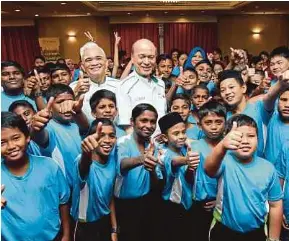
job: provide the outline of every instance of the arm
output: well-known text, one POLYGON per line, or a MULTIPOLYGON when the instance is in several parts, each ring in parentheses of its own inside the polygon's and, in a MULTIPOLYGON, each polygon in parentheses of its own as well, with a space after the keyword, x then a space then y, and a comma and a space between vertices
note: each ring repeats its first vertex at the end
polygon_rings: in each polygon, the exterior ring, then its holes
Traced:
POLYGON ((117 241, 117 235, 118 229, 116 216, 115 205, 114 197, 113 196, 110 204, 110 208, 111 212, 110 215, 112 231, 111 236, 112 241, 117 241))
POLYGON ((43 109, 47 106, 46 105, 45 103, 42 95, 39 94, 42 92, 36 92, 35 95, 35 99, 34 97, 36 105, 38 110, 42 110, 43 109))
POLYGON ((89 128, 89 122, 85 114, 81 111, 79 112, 74 115, 74 119, 80 130, 80 133, 85 133, 83 134, 87 133, 87 132, 89 128))
POLYGON ((118 34, 116 31, 114 34, 115 38, 114 53, 114 64, 112 72, 112 77, 115 78, 116 76, 119 65, 119 50, 118 46, 121 38, 117 36, 119 35, 118 34))
POLYGON ((141 165, 143 165, 144 159, 144 157, 142 156, 137 156, 139 157, 126 158, 122 159, 121 162, 120 166, 121 170, 121 172, 129 171, 130 170, 141 165))
POLYGON ((62 226, 62 230, 63 232, 61 241, 69 241, 70 233, 70 226, 69 209, 68 204, 62 204, 64 205, 60 205, 60 217, 62 226))
POLYGON ((132 60, 130 60, 130 61, 127 65, 121 76, 120 80, 121 78, 121 80, 127 77, 130 73, 130 72, 132 65, 132 60))
POLYGON ((79 172, 81 179, 83 179, 88 175, 91 163, 92 163, 92 154, 90 153, 83 152, 81 156, 80 162, 79 165, 79 172))
POLYGON ((48 146, 49 142, 49 135, 47 130, 43 129, 39 131, 32 130, 31 133, 31 137, 33 141, 37 143, 40 147, 45 148, 48 146))
POLYGON ((282 221, 283 209, 282 200, 278 200, 280 201, 270 202, 269 203, 269 232, 268 237, 272 239, 279 239, 281 230, 282 221))
POLYGON ((166 95, 167 103, 170 103, 172 99, 172 98, 175 94, 177 90, 178 86, 176 83, 173 83, 166 95))

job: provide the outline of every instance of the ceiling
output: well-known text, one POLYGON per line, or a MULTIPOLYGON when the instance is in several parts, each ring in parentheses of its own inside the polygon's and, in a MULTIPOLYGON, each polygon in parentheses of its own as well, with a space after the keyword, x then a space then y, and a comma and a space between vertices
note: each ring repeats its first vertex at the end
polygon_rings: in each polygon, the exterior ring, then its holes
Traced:
POLYGON ((289 15, 289 6, 288 2, 274 1, 269 2, 249 1, 165 1, 61 1, 1 1, 1 17, 5 19, 55 17, 97 16, 162 16, 185 15, 189 15, 193 14, 200 15, 216 15, 239 14, 280 14, 289 15))

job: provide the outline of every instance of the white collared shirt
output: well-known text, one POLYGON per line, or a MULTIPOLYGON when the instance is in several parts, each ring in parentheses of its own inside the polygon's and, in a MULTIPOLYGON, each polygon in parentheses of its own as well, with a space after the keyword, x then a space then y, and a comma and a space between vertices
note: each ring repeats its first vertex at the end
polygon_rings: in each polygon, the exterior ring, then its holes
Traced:
POLYGON ((141 103, 147 103, 153 105, 156 109, 158 113, 159 118, 166 114, 167 108, 165 93, 165 85, 163 81, 159 79, 156 81, 150 80, 139 75, 134 71, 120 83, 118 95, 117 97, 119 114, 119 118, 118 125, 130 125, 130 121, 132 110, 135 106, 141 103))
MULTIPOLYGON (((85 94, 83 106, 82 110, 90 121, 94 120, 93 116, 91 115, 90 100, 90 99, 95 92, 99 90, 104 89, 111 91, 117 95, 118 87, 120 83, 120 82, 115 79, 108 77, 107 76, 103 84, 98 84, 94 82, 89 79, 90 83, 90 87, 88 92, 86 93, 85 94)), ((73 91, 77 84, 77 81, 74 82, 69 85, 73 89, 73 91)))

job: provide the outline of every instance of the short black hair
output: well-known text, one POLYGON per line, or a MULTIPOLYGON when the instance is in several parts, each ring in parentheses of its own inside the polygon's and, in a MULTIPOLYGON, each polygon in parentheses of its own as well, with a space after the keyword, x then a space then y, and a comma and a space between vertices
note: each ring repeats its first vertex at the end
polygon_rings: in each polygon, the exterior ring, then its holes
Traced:
POLYGON ((261 51, 259 55, 259 56, 264 55, 266 55, 269 59, 269 53, 266 51, 261 51))
POLYGON ((40 59, 44 62, 46 62, 45 57, 41 55, 36 56, 34 58, 34 62, 38 59, 40 59))
POLYGON ((68 72, 70 74, 71 74, 70 70, 66 64, 57 63, 59 64, 54 64, 52 67, 52 64, 50 68, 51 76, 55 71, 60 70, 64 70, 68 72))
POLYGON ((13 112, 17 107, 21 106, 30 108, 35 112, 36 112, 32 104, 25 100, 17 100, 19 101, 14 101, 9 107, 9 112, 13 112))
POLYGON ((112 126, 114 130, 115 133, 116 131, 116 129, 113 122, 111 120, 103 118, 98 118, 94 120, 93 121, 90 125, 87 135, 88 136, 94 134, 96 132, 96 128, 99 122, 101 122, 103 126, 112 126))
POLYGON ((24 69, 18 62, 14 61, 2 61, 1 64, 1 70, 2 72, 3 68, 10 67, 12 66, 18 69, 23 75, 24 77, 25 73, 24 69))
POLYGON ((142 103, 137 105, 133 108, 132 112, 132 116, 131 118, 134 123, 136 119, 136 118, 141 115, 144 111, 150 111, 155 113, 156 117, 157 120, 158 118, 158 113, 156 109, 151 105, 146 103, 142 103))
POLYGON ((254 119, 246 115, 242 114, 236 114, 227 121, 225 130, 226 134, 230 132, 233 126, 233 122, 236 122, 238 127, 243 126, 250 126, 255 128, 256 130, 257 136, 258 134, 258 128, 257 124, 254 119))
POLYGON ((195 74, 198 78, 198 74, 196 70, 195 69, 195 68, 189 66, 184 68, 183 67, 183 72, 187 71, 191 71, 191 72, 195 73, 195 74))
POLYGON ((265 71, 261 70, 255 70, 255 74, 258 74, 262 76, 263 77, 265 77, 265 71))
POLYGON ((225 107, 225 106, 218 102, 214 100, 212 100, 208 102, 201 106, 199 110, 198 111, 198 115, 200 123, 202 119, 211 113, 213 113, 217 115, 218 116, 222 117, 226 120, 227 111, 225 107))
POLYGON ((168 59, 169 61, 170 59, 172 63, 173 62, 171 56, 167 54, 162 54, 158 55, 158 56, 156 60, 156 64, 159 65, 160 62, 164 60, 164 61, 168 59))
POLYGON ((56 62, 56 64, 63 64, 59 61, 63 61, 65 64, 66 62, 64 58, 58 58, 56 62))
POLYGON ((29 135, 29 130, 23 118, 14 113, 10 112, 1 112, 1 129, 8 128, 18 128, 27 138, 29 135))
POLYGON ((46 94, 46 98, 48 102, 51 97, 56 97, 61 94, 64 93, 68 93, 72 95, 74 99, 74 94, 73 90, 69 86, 62 84, 58 83, 60 84, 55 84, 50 86, 47 91, 46 94))
POLYGON ((178 52, 179 54, 180 50, 176 48, 172 48, 170 52, 170 54, 171 56, 173 52, 178 52))
POLYGON ((178 59, 179 59, 181 55, 186 54, 188 57, 188 54, 187 53, 183 51, 179 51, 178 54, 178 59))
POLYGON ((262 60, 261 56, 253 56, 251 59, 251 64, 257 65, 256 64, 261 61, 262 61, 262 60))
POLYGON ((90 102, 91 111, 94 112, 96 107, 100 102, 103 99, 108 99, 115 103, 116 108, 117 106, 117 105, 115 93, 114 93, 111 91, 104 89, 103 89, 95 92, 90 99, 89 104, 90 102))
POLYGON ((191 92, 191 96, 193 96, 196 92, 197 89, 201 89, 206 91, 209 96, 210 94, 209 90, 205 84, 200 84, 195 86, 194 86, 191 92))
POLYGON ((172 98, 171 100, 170 107, 171 108, 174 101, 178 99, 184 100, 189 106, 189 108, 191 107, 191 103, 190 98, 188 95, 184 94, 175 94, 172 98))
MULTIPOLYGON (((37 72, 38 74, 43 73, 50 75, 50 70, 45 64, 45 66, 37 68, 37 72)), ((34 69, 29 72, 28 73, 26 77, 27 78, 33 76, 35 76, 34 69)))
POLYGON ((202 64, 206 64, 209 65, 213 70, 213 67, 211 63, 208 59, 204 59, 200 61, 195 65, 195 68, 200 65, 202 64))
POLYGON ((214 48, 212 52, 216 52, 221 55, 222 55, 222 50, 218 47, 216 48, 214 48))
POLYGON ((285 88, 280 91, 279 97, 279 99, 281 95, 286 92, 289 91, 289 87, 288 87, 286 88, 285 88))
POLYGON ((282 46, 278 47, 272 50, 271 54, 270 55, 270 59, 276 56, 281 56, 285 58, 289 58, 289 49, 285 46, 282 46))
POLYGON ((230 78, 234 78, 238 83, 241 86, 245 85, 244 84, 244 82, 242 78, 241 73, 240 71, 232 70, 225 70, 221 72, 220 72, 218 76, 219 81, 218 86, 219 87, 220 87, 220 83, 225 80, 230 78))

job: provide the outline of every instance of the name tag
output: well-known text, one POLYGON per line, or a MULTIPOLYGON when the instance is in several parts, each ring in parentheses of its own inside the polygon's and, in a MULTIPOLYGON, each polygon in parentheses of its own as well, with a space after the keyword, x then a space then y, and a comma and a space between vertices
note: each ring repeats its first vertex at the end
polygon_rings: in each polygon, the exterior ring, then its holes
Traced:
POLYGON ((136 103, 137 102, 143 101, 147 98, 144 96, 139 96, 135 98, 136 103))

